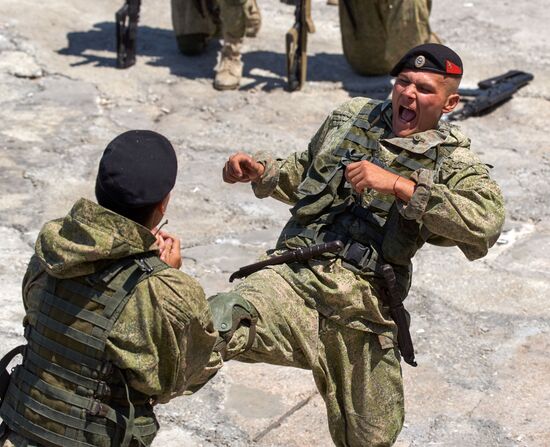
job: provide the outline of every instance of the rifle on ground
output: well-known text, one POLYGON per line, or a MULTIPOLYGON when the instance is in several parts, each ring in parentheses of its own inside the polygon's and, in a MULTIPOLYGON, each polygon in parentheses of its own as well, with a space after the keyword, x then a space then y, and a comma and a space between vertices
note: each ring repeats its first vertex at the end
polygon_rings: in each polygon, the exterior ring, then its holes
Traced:
POLYGON ((117 50, 117 68, 127 68, 135 64, 136 58, 136 44, 139 15, 141 4, 141 0, 126 0, 125 4, 115 13, 116 28, 117 50))
POLYGON ((295 18, 295 22, 286 34, 286 52, 288 83, 288 90, 293 91, 301 89, 306 80, 307 74, 307 33, 315 33, 315 27, 311 17, 311 0, 296 0, 295 18))
POLYGON ((402 356, 406 363, 410 364, 411 366, 416 367, 414 348, 409 329, 409 316, 405 309, 397 287, 397 283, 393 267, 389 264, 382 265, 382 274, 384 278, 387 291, 386 295, 388 304, 390 309, 390 314, 397 327, 398 331, 397 336, 398 346, 402 356))
POLYGON ((462 120, 472 116, 479 116, 488 113, 501 104, 512 98, 513 94, 535 78, 532 74, 516 70, 511 70, 504 74, 478 82, 478 89, 459 89, 459 94, 464 97, 465 104, 461 109, 446 116, 446 121, 462 120), (473 97, 473 99, 468 99, 468 97, 473 97))
POLYGON ((344 247, 344 243, 338 240, 330 242, 315 245, 305 248, 300 248, 288 251, 280 255, 252 264, 242 267, 230 276, 229 281, 230 282, 237 278, 242 278, 258 271, 267 266, 284 264, 294 262, 300 262, 311 259, 324 253, 336 253, 341 251, 344 247))

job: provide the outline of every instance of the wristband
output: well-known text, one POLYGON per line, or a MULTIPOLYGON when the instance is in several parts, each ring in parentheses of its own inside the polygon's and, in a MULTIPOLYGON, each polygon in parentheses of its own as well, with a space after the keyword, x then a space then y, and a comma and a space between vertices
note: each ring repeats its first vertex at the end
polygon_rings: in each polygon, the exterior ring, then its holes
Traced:
POLYGON ((398 175, 393 185, 393 188, 392 188, 394 196, 398 197, 397 196, 397 193, 395 188, 397 183, 400 178, 401 180, 401 176, 398 175))

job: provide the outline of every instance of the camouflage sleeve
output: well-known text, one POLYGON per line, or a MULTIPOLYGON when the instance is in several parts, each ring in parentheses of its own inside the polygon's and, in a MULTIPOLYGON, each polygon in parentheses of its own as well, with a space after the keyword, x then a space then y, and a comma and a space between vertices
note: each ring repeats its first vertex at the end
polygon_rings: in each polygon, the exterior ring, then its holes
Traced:
POLYGON ((486 255, 489 249, 499 237, 504 221, 504 201, 499 186, 490 178, 487 166, 481 163, 468 148, 459 147, 443 164, 437 181, 433 182, 431 171, 419 170, 411 177, 417 184, 415 192, 409 203, 400 205, 400 212, 407 219, 414 219, 421 223, 430 235, 428 242, 438 245, 457 245, 469 260, 477 259, 486 255))
POLYGON ((254 156, 255 160, 263 164, 265 168, 265 170, 259 181, 252 184, 253 191, 257 198, 261 198, 272 197, 290 205, 296 203, 298 199, 297 192, 298 185, 300 184, 309 162, 309 155, 308 151, 294 153, 285 159, 276 159, 269 152, 259 151, 254 156))
POLYGON ((295 204, 300 198, 297 192, 298 187, 303 180, 311 161, 324 145, 333 143, 330 138, 341 125, 351 119, 365 102, 364 98, 358 98, 345 103, 331 113, 324 122, 310 141, 306 151, 293 153, 285 159, 278 159, 268 152, 260 151, 254 155, 255 160, 263 164, 265 168, 264 173, 258 182, 252 184, 253 191, 258 198, 272 197, 290 205, 295 204))
POLYGON ((114 363, 121 368, 126 370, 130 385, 136 390, 149 396, 155 396, 158 402, 163 403, 185 392, 208 363, 217 334, 213 328, 211 314, 203 290, 196 280, 175 269, 167 269, 139 284, 113 329, 108 340, 108 352, 114 363))
POLYGON ((25 315, 23 319, 23 325, 30 323, 34 325, 36 321, 38 309, 40 304, 40 291, 45 288, 47 276, 44 269, 40 263, 36 255, 33 255, 30 260, 22 283, 22 298, 25 311, 25 315))

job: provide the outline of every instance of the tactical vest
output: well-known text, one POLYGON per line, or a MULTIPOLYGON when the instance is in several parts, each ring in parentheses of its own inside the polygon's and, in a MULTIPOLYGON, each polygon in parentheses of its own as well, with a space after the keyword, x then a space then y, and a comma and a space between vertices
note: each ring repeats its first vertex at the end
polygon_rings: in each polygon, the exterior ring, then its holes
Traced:
POLYGON ((25 328, 26 345, 15 349, 2 360, 2 381, 5 394, 2 398, 0 416, 10 429, 39 445, 75 447, 149 445, 159 428, 148 397, 129 389, 123 372, 112 365, 105 353, 106 342, 113 327, 123 310, 137 284, 141 281, 168 267, 153 253, 116 261, 98 274, 72 279, 57 279, 48 275, 47 286, 42 292, 36 324, 25 328), (13 370, 10 378, 5 371, 7 364, 16 353, 23 353, 23 362, 13 370), (142 425, 134 423, 139 419, 147 421, 142 425))
POLYGON ((393 144, 391 126, 384 122, 384 112, 391 106, 390 102, 371 101, 364 106, 341 142, 331 152, 321 152, 314 157, 304 179, 298 188, 301 198, 291 210, 293 216, 283 230, 277 246, 291 248, 338 239, 348 243, 342 254, 343 260, 348 260, 351 268, 362 273, 377 272, 384 261, 394 264, 399 281, 407 290, 411 272, 411 259, 420 245, 421 225, 414 221, 407 221, 399 216, 393 194, 387 195, 369 189, 361 196, 355 193, 344 177, 345 167, 351 162, 367 160, 408 179, 413 172, 421 168, 432 170, 435 178, 445 158, 451 154, 456 146, 456 139, 447 134, 453 131, 445 125, 439 129, 431 131, 436 143, 425 151, 419 151, 414 148, 428 133, 417 134, 409 138, 398 138, 399 145, 393 144))

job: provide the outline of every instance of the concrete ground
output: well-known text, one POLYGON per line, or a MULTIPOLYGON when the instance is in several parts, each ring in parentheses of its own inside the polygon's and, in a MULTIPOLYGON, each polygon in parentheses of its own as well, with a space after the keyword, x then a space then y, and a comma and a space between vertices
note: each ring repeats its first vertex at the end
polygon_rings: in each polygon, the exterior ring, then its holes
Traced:
MULTIPOLYGON (((330 109, 353 96, 387 94, 388 78, 364 78, 354 74, 342 55, 337 9, 326 5, 324 0, 313 0, 313 17, 319 31, 310 37, 309 82, 301 92, 285 92, 284 34, 293 20, 293 8, 275 1, 259 0, 265 22, 258 38, 246 42, 244 83, 239 91, 220 93, 211 88, 217 45, 212 44, 205 56, 190 58, 179 55, 172 32, 168 0, 144 0, 140 25, 137 65, 127 70, 115 70, 113 15, 119 1, 0 0, 0 269, 2 316, 0 354, 22 342, 20 283, 38 231, 45 220, 63 215, 79 196, 93 198, 93 179, 102 150, 111 138, 129 128, 151 128, 167 135, 177 147, 180 172, 169 213, 169 229, 183 237, 185 270, 199 279, 209 294, 229 288, 228 274, 270 247, 289 215, 287 207, 269 200, 257 201, 246 186, 224 186, 219 176, 225 158, 235 150, 269 149, 280 156, 303 149, 330 109)), ((550 185, 550 155, 547 128, 550 117, 550 10, 546 1, 512 2, 438 0, 434 5, 431 25, 441 38, 461 54, 465 64, 464 86, 474 87, 478 80, 516 68, 534 73, 535 80, 492 114, 460 123, 482 160, 494 166, 493 175, 503 187, 507 208, 506 232, 485 259, 470 263, 455 249, 425 248, 415 259, 416 278, 408 301, 419 364, 416 370, 404 365, 407 418, 397 446, 550 446, 550 311, 546 300, 550 293, 550 185)), ((158 408, 162 429, 153 446, 331 446, 324 407, 308 371, 232 362, 199 393, 158 408)))

